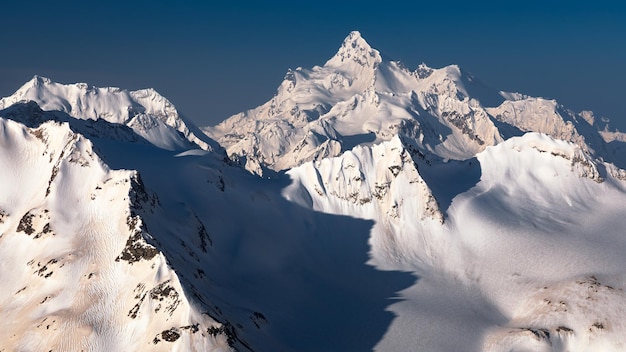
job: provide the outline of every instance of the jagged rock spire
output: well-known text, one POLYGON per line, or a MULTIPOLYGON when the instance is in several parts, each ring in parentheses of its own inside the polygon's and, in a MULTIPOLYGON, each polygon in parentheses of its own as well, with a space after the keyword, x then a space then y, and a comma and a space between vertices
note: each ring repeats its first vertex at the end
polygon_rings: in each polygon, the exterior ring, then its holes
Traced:
POLYGON ((345 39, 338 51, 325 65, 336 67, 356 64, 360 66, 374 68, 383 61, 379 52, 371 47, 365 40, 358 31, 352 31, 345 39))

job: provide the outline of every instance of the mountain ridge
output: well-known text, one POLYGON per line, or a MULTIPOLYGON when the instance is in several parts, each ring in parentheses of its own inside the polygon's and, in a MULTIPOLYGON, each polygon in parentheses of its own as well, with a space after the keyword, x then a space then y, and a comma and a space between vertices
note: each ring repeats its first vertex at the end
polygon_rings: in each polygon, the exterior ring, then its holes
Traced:
POLYGON ((97 88, 83 83, 66 85, 55 83, 51 79, 35 75, 31 80, 27 82, 11 96, 0 99, 0 110, 20 102, 34 101, 44 110, 62 111, 75 118, 90 120, 102 119, 108 122, 127 126, 134 130, 137 134, 164 149, 173 150, 179 150, 192 148, 192 144, 206 150, 220 149, 218 145, 202 134, 197 135, 197 127, 183 118, 169 101, 153 89, 144 89, 133 91, 129 91, 114 87, 97 88))
POLYGON ((259 107, 235 115, 215 126, 201 129, 224 146, 231 158, 239 160, 251 172, 261 174, 270 170, 276 171, 285 170, 307 161, 337 156, 354 145, 350 141, 356 139, 363 143, 378 143, 389 139, 398 134, 415 141, 415 147, 430 158, 462 160, 470 158, 489 145, 495 145, 512 136, 530 131, 547 133, 556 138, 571 140, 582 146, 589 143, 608 160, 615 162, 624 167, 626 163, 607 143, 613 140, 623 140, 623 134, 618 132, 614 135, 604 132, 608 127, 599 128, 582 115, 576 115, 555 102, 552 106, 540 103, 541 99, 526 97, 519 94, 498 92, 487 87, 455 64, 436 70, 422 64, 414 71, 407 70, 400 62, 386 60, 362 38, 359 32, 351 32, 336 53, 323 67, 316 66, 309 70, 300 68, 289 71, 272 99, 259 107), (535 105, 545 108, 543 115, 523 111, 536 109, 535 105))

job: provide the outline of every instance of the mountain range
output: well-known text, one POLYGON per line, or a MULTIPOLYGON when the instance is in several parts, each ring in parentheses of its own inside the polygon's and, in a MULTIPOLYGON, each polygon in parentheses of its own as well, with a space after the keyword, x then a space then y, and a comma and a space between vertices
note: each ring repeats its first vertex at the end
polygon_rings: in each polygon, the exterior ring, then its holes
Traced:
POLYGON ((626 232, 626 135, 589 111, 575 113, 553 100, 494 90, 456 65, 433 69, 422 63, 414 71, 374 50, 358 32, 352 32, 325 65, 289 70, 273 98, 261 106, 229 117, 216 126, 196 126, 153 89, 130 91, 117 88, 96 88, 83 83, 65 85, 37 76, 0 102, 0 315, 0 351, 412 351, 621 351, 626 345, 626 275, 626 232))

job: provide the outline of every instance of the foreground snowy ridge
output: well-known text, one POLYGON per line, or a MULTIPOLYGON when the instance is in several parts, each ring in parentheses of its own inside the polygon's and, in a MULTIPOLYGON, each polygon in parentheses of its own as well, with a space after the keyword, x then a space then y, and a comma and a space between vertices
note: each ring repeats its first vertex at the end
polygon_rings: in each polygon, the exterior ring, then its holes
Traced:
POLYGON ((35 128, 28 128, 10 120, 0 119, 0 133, 3 137, 0 157, 3 173, 0 203, 0 251, 3 287, 0 308, 3 318, 2 349, 28 351, 50 350, 75 351, 79 350, 100 351, 142 350, 147 349, 169 351, 175 346, 188 350, 218 350, 226 345, 226 335, 210 332, 220 330, 221 325, 202 315, 187 300, 176 273, 169 268, 163 255, 143 239, 148 235, 136 210, 143 207, 149 199, 136 172, 109 169, 94 152, 90 141, 71 131, 67 124, 46 122, 35 128))
POLYGON ((262 106, 233 116, 215 127, 199 129, 180 117, 173 106, 152 89, 128 92, 117 88, 94 88, 85 84, 63 85, 38 76, 0 103, 0 275, 0 310, 5 317, 0 350, 181 351, 318 351, 322 350, 433 351, 620 351, 626 347, 625 242, 626 182, 626 136, 589 112, 574 113, 552 100, 493 91, 455 65, 435 70, 423 64, 412 72, 398 62, 387 60, 354 31, 324 66, 289 71, 274 98, 262 106))

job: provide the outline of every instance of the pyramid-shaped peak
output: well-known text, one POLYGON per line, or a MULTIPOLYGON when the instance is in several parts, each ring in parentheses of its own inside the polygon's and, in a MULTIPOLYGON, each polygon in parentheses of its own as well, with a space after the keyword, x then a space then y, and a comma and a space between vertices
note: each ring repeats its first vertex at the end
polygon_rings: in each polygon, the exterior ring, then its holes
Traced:
POLYGON ((345 38, 342 46, 349 46, 353 48, 360 47, 371 49, 371 48, 359 31, 353 31, 345 38))
POLYGON ((344 40, 337 53, 325 65, 334 67, 358 64, 358 66, 375 68, 382 60, 379 52, 371 47, 362 36, 360 32, 356 31, 352 31, 344 40))

